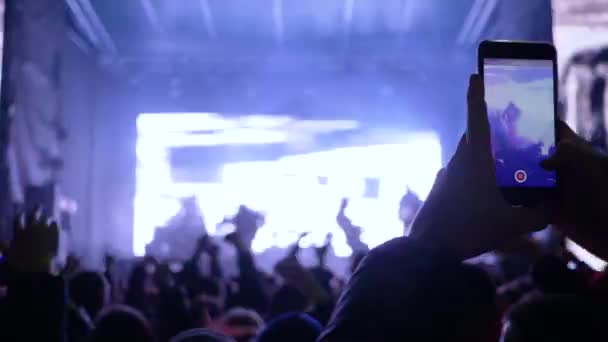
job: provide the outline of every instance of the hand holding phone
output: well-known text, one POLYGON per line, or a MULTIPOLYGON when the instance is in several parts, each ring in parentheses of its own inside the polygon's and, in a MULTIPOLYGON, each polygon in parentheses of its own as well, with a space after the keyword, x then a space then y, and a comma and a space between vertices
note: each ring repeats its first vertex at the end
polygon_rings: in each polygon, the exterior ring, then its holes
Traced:
POLYGON ((484 97, 483 83, 479 75, 471 75, 467 99, 468 105, 467 130, 446 168, 441 170, 437 176, 432 189, 412 225, 410 238, 457 260, 464 260, 495 249, 521 235, 546 227, 548 222, 545 214, 541 211, 531 208, 512 205, 505 200, 497 184, 495 172, 494 159, 492 155, 490 127, 484 97))

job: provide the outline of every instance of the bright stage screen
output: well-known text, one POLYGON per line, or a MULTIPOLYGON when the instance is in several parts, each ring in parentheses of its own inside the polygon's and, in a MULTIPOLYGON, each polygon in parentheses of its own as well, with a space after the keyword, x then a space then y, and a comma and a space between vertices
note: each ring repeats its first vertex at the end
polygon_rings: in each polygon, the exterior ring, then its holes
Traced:
POLYGON ((351 202, 346 214, 363 229, 362 240, 372 247, 404 233, 399 217, 399 201, 409 187, 423 199, 427 197, 441 163, 441 147, 437 136, 432 133, 410 133, 386 127, 368 127, 356 121, 344 120, 300 120, 290 116, 258 115, 225 116, 215 113, 143 113, 138 116, 137 171, 133 249, 136 255, 143 255, 146 246, 153 238, 156 227, 164 226, 179 209, 179 199, 194 195, 198 200, 208 231, 214 235, 216 226, 224 217, 233 215, 239 205, 243 204, 265 214, 265 224, 258 232, 251 248, 258 253, 272 247, 288 247, 300 232, 311 232, 301 243, 302 247, 322 244, 328 231, 334 234, 333 247, 336 256, 348 256, 351 252, 344 235, 336 223, 336 216, 342 197, 348 197, 351 202))

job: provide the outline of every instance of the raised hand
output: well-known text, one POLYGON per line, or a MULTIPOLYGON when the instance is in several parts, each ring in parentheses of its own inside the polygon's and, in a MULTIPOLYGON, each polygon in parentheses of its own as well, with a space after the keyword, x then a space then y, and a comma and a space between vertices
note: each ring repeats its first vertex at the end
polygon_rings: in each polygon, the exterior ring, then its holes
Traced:
POLYGON ((354 225, 350 219, 345 214, 345 210, 348 206, 349 202, 347 198, 343 198, 340 207, 336 220, 338 224, 343 231, 346 237, 347 242, 351 249, 358 251, 367 253, 369 249, 367 245, 361 241, 361 235, 362 231, 361 227, 354 225))
POLYGON ((543 168, 558 172, 560 195, 555 204, 556 206, 552 216, 552 223, 565 224, 585 224, 608 223, 608 203, 603 199, 608 188, 608 157, 592 148, 588 143, 577 136, 565 123, 559 122, 560 141, 553 155, 542 163, 543 168))
POLYGON ((79 269, 80 267, 80 259, 73 254, 71 254, 67 256, 66 262, 62 270, 61 271, 61 275, 65 277, 75 274, 79 269))
POLYGON ((286 282, 297 288, 313 302, 320 303, 327 301, 330 297, 328 293, 323 288, 314 277, 311 272, 301 265, 295 255, 289 253, 286 257, 280 260, 275 266, 275 272, 281 276, 286 282))
POLYGON ((57 255, 59 243, 59 231, 57 223, 48 219, 39 209, 35 209, 26 216, 18 215, 13 226, 14 231, 13 238, 7 253, 7 260, 9 264, 14 271, 26 273, 50 273, 53 258, 57 255))
POLYGON ((195 252, 196 255, 199 255, 204 252, 210 255, 217 255, 219 252, 219 247, 212 241, 210 236, 207 233, 197 240, 197 242, 195 252))
POLYGON ((309 232, 303 232, 299 234, 296 240, 292 245, 289 250, 288 255, 291 256, 295 257, 299 251, 300 250, 300 246, 299 245, 301 240, 305 237, 311 233, 309 232))
POLYGON ((352 223, 350 219, 345 215, 345 211, 348 206, 349 202, 350 201, 346 198, 342 198, 340 206, 336 219, 338 224, 342 229, 346 231, 351 229, 350 228, 352 227, 352 223))
POLYGON ((491 149, 490 130, 484 96, 483 82, 478 75, 472 75, 469 83, 467 131, 460 142, 456 152, 448 164, 447 168, 440 171, 430 194, 413 223, 411 237, 436 248, 458 259, 463 260, 494 249, 524 233, 544 228, 548 222, 542 211, 528 208, 518 208, 510 206, 502 197, 496 182, 495 167, 491 149))
POLYGON ((542 163, 543 168, 558 172, 559 182, 559 195, 554 204, 551 217, 551 223, 571 238, 588 249, 604 258, 608 258, 608 232, 605 227, 608 222, 608 203, 603 199, 608 190, 608 157, 592 148, 589 144, 579 137, 564 123, 560 121, 559 125, 560 141, 554 154, 542 163))
POLYGON ((229 243, 233 245, 237 250, 242 250, 246 249, 238 233, 239 232, 234 232, 227 234, 224 239, 229 243))
POLYGON ((251 244, 258 230, 264 223, 264 216, 261 214, 243 205, 241 205, 236 216, 232 220, 233 223, 244 247, 249 248, 251 247, 251 244))
POLYGON ((327 233, 324 244, 323 245, 319 247, 315 247, 315 254, 316 254, 319 265, 320 266, 324 266, 325 264, 326 256, 332 241, 333 237, 332 233, 327 233))
POLYGON ((348 206, 349 202, 348 198, 344 198, 341 200, 340 211, 341 212, 343 213, 344 211, 348 206))

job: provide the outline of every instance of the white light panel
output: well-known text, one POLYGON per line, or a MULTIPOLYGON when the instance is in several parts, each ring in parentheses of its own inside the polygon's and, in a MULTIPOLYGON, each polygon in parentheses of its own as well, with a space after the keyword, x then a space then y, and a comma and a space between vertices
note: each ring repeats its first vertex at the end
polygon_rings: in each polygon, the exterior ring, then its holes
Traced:
MULTIPOLYGON (((217 114, 208 113, 199 118, 189 113, 144 113, 138 117, 137 166, 133 250, 135 255, 142 255, 153 237, 155 228, 164 225, 179 209, 179 198, 194 195, 198 198, 207 228, 213 235, 215 226, 226 216, 234 213, 241 203, 266 214, 266 221, 253 242, 254 252, 262 252, 269 247, 288 247, 300 232, 312 232, 302 242, 302 247, 322 244, 328 231, 334 233, 333 248, 337 256, 349 256, 351 251, 335 219, 341 198, 350 197, 350 204, 347 213, 355 223, 363 228, 362 240, 372 247, 402 234, 402 227, 398 217, 398 204, 407 187, 418 193, 422 199, 426 198, 441 164, 441 148, 436 134, 422 133, 405 135, 402 143, 341 148, 320 152, 288 156, 272 162, 264 161, 227 164, 223 166, 221 183, 172 183, 168 154, 169 147, 201 145, 185 138, 194 125, 202 124, 208 117, 215 126, 226 120, 217 114), (365 178, 379 179, 378 197, 364 198, 365 178), (320 184, 319 177, 325 177, 328 184, 320 184)), ((236 140, 237 134, 232 134, 232 144, 263 143, 264 132, 278 126, 268 117, 257 116, 252 118, 241 117, 241 122, 258 123, 263 127, 249 127, 260 132, 258 139, 236 140)), ((339 127, 358 127, 354 122, 333 122, 339 127)), ((282 123, 298 121, 284 117, 279 119, 282 123)), ((315 121, 326 130, 331 124, 315 121)), ((300 122, 300 126, 308 126, 312 123, 300 122)), ((214 139, 212 134, 204 139, 214 139)), ((279 139, 267 139, 271 142, 279 139)))

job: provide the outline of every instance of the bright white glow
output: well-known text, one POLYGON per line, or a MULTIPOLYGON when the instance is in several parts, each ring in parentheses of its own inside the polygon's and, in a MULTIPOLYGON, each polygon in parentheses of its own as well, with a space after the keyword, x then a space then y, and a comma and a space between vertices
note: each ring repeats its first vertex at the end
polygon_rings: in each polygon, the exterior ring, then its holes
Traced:
POLYGON ((292 124, 292 129, 297 130, 303 130, 319 132, 329 132, 343 130, 352 130, 361 127, 357 121, 349 120, 302 120, 296 122, 292 124))
POLYGON ((221 115, 213 113, 141 113, 137 119, 137 128, 139 134, 146 133, 186 132, 201 130, 222 130, 236 127, 236 122, 223 118, 221 115))
POLYGON ((603 260, 596 256, 570 240, 566 240, 566 247, 576 258, 580 260, 596 271, 601 273, 606 267, 607 263, 603 260))
POLYGON ((328 132, 342 130, 351 130, 359 127, 359 122, 352 120, 295 120, 288 116, 282 115, 248 115, 229 117, 224 117, 216 113, 143 113, 138 116, 137 123, 138 133, 152 133, 183 132, 204 131, 225 130, 237 128, 256 128, 260 129, 279 128, 293 130, 305 130, 319 132, 328 132))
POLYGON ((166 147, 201 146, 214 146, 223 145, 246 144, 260 144, 281 143, 289 141, 287 132, 265 129, 237 128, 210 134, 171 134, 157 135, 156 139, 162 139, 166 147))
MULTIPOLYGON (((179 208, 179 197, 197 196, 209 233, 214 234, 216 224, 226 216, 233 214, 241 203, 265 213, 267 222, 258 233, 252 247, 255 252, 261 252, 273 246, 288 247, 300 232, 312 232, 301 243, 302 247, 322 244, 328 231, 333 233, 333 249, 338 256, 349 256, 351 251, 335 219, 341 198, 350 197, 350 204, 347 213, 355 223, 363 228, 362 239, 372 247, 403 233, 398 216, 398 202, 408 186, 424 199, 431 189, 436 173, 441 166, 441 148, 436 134, 412 134, 405 136, 402 143, 343 148, 290 156, 274 161, 259 161, 224 164, 220 183, 172 183, 167 148, 174 146, 212 145, 222 143, 262 143, 262 137, 268 141, 268 133, 281 132, 270 128, 235 128, 237 133, 255 132, 256 139, 232 133, 233 129, 223 131, 231 138, 211 138, 207 135, 189 134, 181 119, 193 124, 197 119, 191 114, 142 114, 138 120, 137 162, 137 186, 135 199, 134 254, 144 254, 145 245, 151 241, 156 227, 164 225, 179 208), (365 195, 365 178, 378 179, 377 197, 368 199, 365 195), (327 178, 327 184, 320 184, 319 177, 327 178), (180 135, 176 128, 185 129, 180 135)), ((318 130, 336 128, 341 125, 343 129, 358 126, 346 121, 340 124, 319 122, 311 123, 318 130)), ((253 119, 254 125, 270 127, 273 123, 258 119, 253 119)), ((218 124, 222 119, 220 115, 208 114, 218 124)), ((310 123, 295 124, 290 118, 290 125, 304 127, 310 123)))
POLYGON ((247 115, 239 119, 239 122, 242 126, 256 128, 277 128, 282 127, 292 122, 291 118, 287 116, 281 116, 259 115, 247 115))

